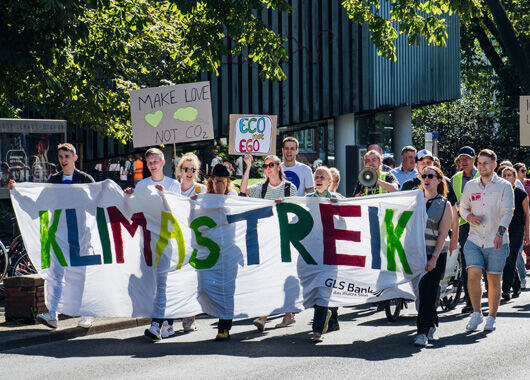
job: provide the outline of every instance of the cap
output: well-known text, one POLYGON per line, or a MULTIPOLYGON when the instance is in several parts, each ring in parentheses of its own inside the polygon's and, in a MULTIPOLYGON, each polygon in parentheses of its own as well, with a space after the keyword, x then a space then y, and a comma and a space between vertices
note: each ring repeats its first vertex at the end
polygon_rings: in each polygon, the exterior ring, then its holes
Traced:
POLYGON ((463 146, 459 151, 458 157, 459 156, 464 155, 470 157, 470 158, 474 158, 475 157, 475 153, 474 149, 468 146, 463 146))
POLYGON ((226 166, 222 164, 216 164, 214 167, 212 174, 212 176, 219 177, 230 177, 230 174, 226 166))
POLYGON ((431 159, 433 159, 433 155, 432 152, 426 149, 424 149, 419 151, 418 150, 417 156, 417 160, 420 161, 424 158, 427 157, 431 157, 431 159))

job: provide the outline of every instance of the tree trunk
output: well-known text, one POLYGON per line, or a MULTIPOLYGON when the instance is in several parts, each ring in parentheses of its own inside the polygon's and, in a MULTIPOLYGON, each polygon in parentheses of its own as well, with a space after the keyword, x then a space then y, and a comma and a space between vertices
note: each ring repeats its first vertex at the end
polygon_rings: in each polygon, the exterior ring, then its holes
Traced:
POLYGON ((499 0, 485 0, 488 7, 492 14, 498 30, 499 32, 499 37, 502 41, 502 43, 505 48, 505 52, 516 72, 524 94, 530 94, 530 71, 526 55, 521 45, 518 40, 512 24, 507 15, 503 6, 499 0))

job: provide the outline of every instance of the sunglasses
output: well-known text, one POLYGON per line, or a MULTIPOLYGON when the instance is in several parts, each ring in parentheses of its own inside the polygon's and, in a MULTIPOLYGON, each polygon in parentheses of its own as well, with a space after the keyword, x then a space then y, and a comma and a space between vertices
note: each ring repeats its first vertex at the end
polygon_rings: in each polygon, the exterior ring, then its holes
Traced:
POLYGON ((188 168, 184 167, 186 168, 182 168, 186 174, 187 173, 190 172, 195 173, 196 171, 196 169, 194 168, 188 168))
POLYGON ((432 174, 425 174, 421 175, 421 178, 424 179, 428 178, 431 179, 436 178, 440 178, 436 175, 432 174))
POLYGON ((263 168, 266 169, 268 166, 268 168, 272 168, 276 165, 278 164, 276 163, 271 163, 267 164, 263 164, 263 168))

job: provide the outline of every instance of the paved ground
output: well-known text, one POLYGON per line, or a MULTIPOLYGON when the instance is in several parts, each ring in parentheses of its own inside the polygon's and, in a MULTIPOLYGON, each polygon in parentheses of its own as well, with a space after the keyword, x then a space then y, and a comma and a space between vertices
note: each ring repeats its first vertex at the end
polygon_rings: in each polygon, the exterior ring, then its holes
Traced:
MULTIPOLYGON (((232 340, 228 342, 216 342, 212 340, 216 332, 214 319, 202 318, 198 320, 199 330, 188 334, 179 331, 176 336, 156 343, 149 342, 143 335, 144 326, 4 351, 0 355, 0 366, 3 378, 33 378, 52 379, 89 378, 225 378, 382 378, 414 379, 427 377, 431 379, 472 378, 524 379, 530 372, 530 291, 526 291, 517 299, 500 305, 497 331, 487 334, 481 331, 470 333, 464 331, 466 317, 455 311, 441 314, 440 339, 423 350, 412 344, 415 332, 415 313, 413 304, 395 324, 388 323, 383 312, 378 312, 373 307, 340 308, 341 331, 326 334, 324 342, 316 345, 310 342, 312 311, 308 310, 297 316, 298 322, 293 326, 281 329, 272 328, 276 321, 272 322, 264 334, 257 333, 249 321, 236 321, 232 331, 232 340)), ((6 333, 0 329, 0 343, 6 333)))

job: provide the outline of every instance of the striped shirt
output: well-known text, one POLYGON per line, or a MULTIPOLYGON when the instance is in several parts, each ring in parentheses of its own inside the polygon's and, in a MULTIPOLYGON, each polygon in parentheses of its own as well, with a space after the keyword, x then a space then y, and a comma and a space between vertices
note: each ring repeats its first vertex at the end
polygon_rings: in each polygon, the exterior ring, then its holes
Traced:
MULTIPOLYGON (((269 183, 264 199, 273 200, 285 198, 285 192, 284 188, 285 184, 285 181, 283 181, 277 186, 273 186, 269 183)), ((260 182, 249 187, 250 191, 249 197, 257 198, 261 198, 262 187, 264 183, 260 182)), ((295 186, 290 182, 289 196, 297 196, 297 190, 295 186)))

